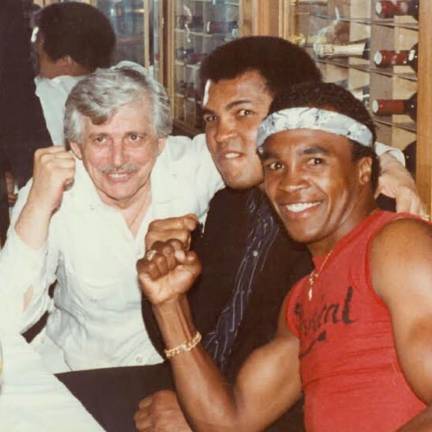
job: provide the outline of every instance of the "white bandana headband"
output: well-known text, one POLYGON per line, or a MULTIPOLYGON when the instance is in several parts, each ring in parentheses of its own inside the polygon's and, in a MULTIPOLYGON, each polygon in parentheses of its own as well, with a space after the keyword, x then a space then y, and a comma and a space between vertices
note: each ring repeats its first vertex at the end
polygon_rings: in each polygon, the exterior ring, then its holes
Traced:
POLYGON ((282 131, 296 129, 306 129, 319 130, 342 136, 357 142, 362 145, 368 147, 373 147, 373 135, 369 128, 348 116, 332 111, 322 109, 307 107, 295 107, 281 110, 273 113, 267 117, 261 124, 258 130, 257 137, 257 147, 260 147, 269 136, 282 131))

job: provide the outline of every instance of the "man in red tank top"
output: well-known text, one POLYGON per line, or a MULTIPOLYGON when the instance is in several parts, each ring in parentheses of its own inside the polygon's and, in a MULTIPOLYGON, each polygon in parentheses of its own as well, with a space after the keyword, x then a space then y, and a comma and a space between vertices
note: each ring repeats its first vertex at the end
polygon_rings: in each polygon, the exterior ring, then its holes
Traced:
POLYGON ((227 385, 200 344, 200 334, 194 325, 185 295, 200 271, 200 265, 195 253, 183 251, 180 243, 174 240, 156 245, 149 255, 138 264, 142 289, 151 302, 167 348, 180 401, 195 431, 258 431, 264 429, 304 393, 306 428, 308 432, 393 431, 432 431, 432 412, 427 406, 432 398, 432 229, 430 225, 409 215, 387 213, 377 209, 373 195, 380 169, 373 148, 375 137, 374 125, 364 106, 345 90, 332 84, 306 83, 276 97, 270 109, 271 113, 260 126, 257 139, 264 170, 265 190, 276 212, 292 238, 307 245, 314 259, 315 270, 296 285, 285 301, 281 311, 278 330, 273 341, 253 353, 243 366, 233 389, 227 385))

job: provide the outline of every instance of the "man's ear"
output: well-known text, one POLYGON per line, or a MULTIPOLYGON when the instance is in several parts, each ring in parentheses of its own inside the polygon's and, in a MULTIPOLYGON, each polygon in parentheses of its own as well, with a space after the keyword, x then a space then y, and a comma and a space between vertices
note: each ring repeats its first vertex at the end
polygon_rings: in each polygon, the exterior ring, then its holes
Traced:
POLYGON ((75 156, 79 159, 82 160, 82 154, 80 145, 74 142, 70 142, 70 147, 75 156))
POLYGON ((370 157, 362 157, 362 158, 358 160, 357 165, 358 163, 358 169, 359 181, 360 185, 364 185, 369 183, 371 182, 372 172, 372 158, 370 157))
POLYGON ((158 154, 161 154, 166 144, 166 138, 158 138, 158 154))

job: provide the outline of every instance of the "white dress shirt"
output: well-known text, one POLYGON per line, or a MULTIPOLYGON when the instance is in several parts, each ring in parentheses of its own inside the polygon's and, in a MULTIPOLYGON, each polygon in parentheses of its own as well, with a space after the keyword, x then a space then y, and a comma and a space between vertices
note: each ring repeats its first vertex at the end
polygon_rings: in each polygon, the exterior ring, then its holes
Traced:
POLYGON ((53 144, 56 145, 64 145, 64 133, 63 129, 65 109, 65 103, 69 94, 72 89, 84 76, 60 76, 50 79, 37 76, 34 80, 36 87, 36 94, 40 100, 46 124, 48 130, 53 144))
POLYGON ((201 137, 193 141, 185 137, 170 137, 164 150, 158 158, 151 175, 152 202, 135 239, 120 212, 102 202, 82 163, 78 160, 74 186, 64 193, 61 208, 52 216, 46 245, 38 250, 31 249, 17 236, 14 226, 29 193, 30 183, 20 191, 6 242, 0 261, 1 293, 19 317, 19 328, 24 329, 32 325, 48 309, 50 313, 45 330, 33 343, 53 372, 84 369, 156 363, 162 360, 150 342, 144 326, 141 311, 141 295, 137 280, 136 261, 144 255, 144 239, 150 220, 194 213, 204 222, 210 199, 223 184, 201 137), (23 296, 30 286, 34 290, 29 306, 22 312, 23 296), (56 280, 57 284, 53 300, 48 295, 48 288, 56 280))

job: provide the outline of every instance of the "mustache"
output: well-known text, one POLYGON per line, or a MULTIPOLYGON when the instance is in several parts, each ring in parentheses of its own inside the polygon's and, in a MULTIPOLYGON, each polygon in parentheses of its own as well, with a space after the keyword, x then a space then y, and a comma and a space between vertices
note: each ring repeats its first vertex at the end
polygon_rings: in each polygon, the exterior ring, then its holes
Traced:
POLYGON ((137 171, 139 167, 135 164, 130 163, 126 163, 126 164, 120 166, 116 166, 110 165, 102 167, 100 170, 103 174, 129 174, 137 171))

